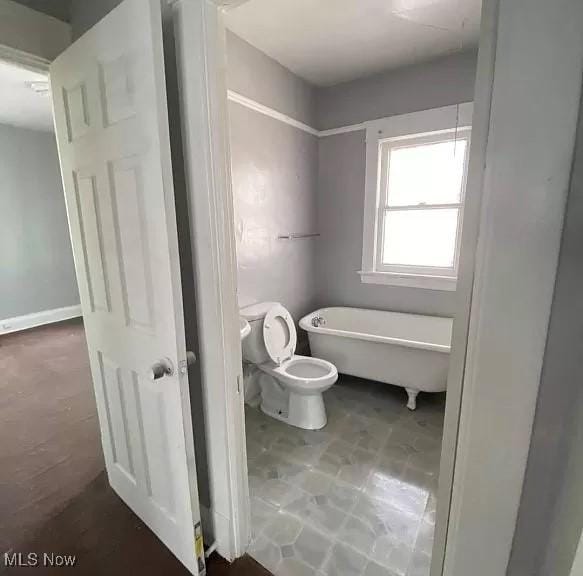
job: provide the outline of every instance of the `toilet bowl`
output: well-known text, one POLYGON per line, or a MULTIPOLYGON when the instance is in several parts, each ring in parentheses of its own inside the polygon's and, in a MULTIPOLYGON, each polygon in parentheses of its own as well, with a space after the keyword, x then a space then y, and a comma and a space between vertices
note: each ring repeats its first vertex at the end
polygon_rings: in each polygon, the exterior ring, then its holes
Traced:
POLYGON ((256 365, 263 374, 259 377, 255 376, 260 388, 260 407, 263 412, 274 418, 303 429, 319 429, 325 426, 327 421, 322 393, 333 385, 339 379, 336 367, 328 361, 311 357, 296 355, 297 334, 294 322, 289 312, 280 303, 266 302, 242 308, 240 315, 249 322, 252 331, 243 342, 243 360, 256 365))

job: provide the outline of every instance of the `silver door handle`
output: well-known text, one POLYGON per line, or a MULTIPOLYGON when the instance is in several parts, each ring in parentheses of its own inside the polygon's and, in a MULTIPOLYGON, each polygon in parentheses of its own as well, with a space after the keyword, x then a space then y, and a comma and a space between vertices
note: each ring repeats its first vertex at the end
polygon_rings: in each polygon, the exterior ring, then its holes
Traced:
POLYGON ((151 379, 156 380, 162 378, 165 376, 171 376, 174 372, 174 368, 172 362, 167 358, 165 358, 154 364, 151 368, 151 379))
MULTIPOLYGON (((170 376, 174 374, 174 368, 170 359, 164 358, 152 366, 151 371, 151 379, 156 380, 162 378, 165 376, 170 376)), ((196 362, 196 356, 194 352, 190 351, 186 351, 186 366, 193 366, 196 362)), ((186 373, 185 363, 182 360, 179 364, 181 373, 186 373)))

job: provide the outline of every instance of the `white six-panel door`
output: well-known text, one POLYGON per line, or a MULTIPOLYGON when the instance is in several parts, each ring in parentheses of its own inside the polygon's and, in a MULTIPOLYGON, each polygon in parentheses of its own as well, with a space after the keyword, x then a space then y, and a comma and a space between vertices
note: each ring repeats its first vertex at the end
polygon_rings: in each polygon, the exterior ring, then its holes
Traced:
POLYGON ((160 8, 159 0, 126 0, 61 55, 49 68, 60 160, 106 466, 110 484, 117 493, 195 575, 198 571, 194 525, 200 522, 184 336, 179 263, 167 116, 160 8), (153 367, 158 369, 158 378, 154 378, 153 367))

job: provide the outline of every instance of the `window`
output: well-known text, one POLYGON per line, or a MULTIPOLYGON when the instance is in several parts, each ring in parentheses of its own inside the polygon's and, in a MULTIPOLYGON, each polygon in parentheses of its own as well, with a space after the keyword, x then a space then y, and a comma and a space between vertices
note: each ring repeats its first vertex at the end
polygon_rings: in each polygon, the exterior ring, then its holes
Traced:
POLYGON ((367 196, 365 204, 365 221, 363 245, 363 268, 361 275, 363 282, 391 284, 446 290, 455 289, 471 128, 467 126, 459 126, 460 114, 456 106, 408 115, 373 123, 367 130, 367 196))

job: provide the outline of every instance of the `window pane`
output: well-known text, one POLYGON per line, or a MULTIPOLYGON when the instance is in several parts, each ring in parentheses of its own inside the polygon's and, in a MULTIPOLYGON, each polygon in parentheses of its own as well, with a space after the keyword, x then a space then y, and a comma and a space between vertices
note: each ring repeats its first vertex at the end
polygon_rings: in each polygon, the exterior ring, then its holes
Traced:
POLYGON ((438 209, 394 211, 386 211, 384 222, 384 237, 382 257, 383 265, 404 265, 453 268, 454 262, 456 240, 458 209, 449 209, 438 209))
POLYGON ((435 143, 409 146, 405 147, 392 147, 390 150, 388 182, 388 204, 392 206, 425 204, 440 204, 460 202, 464 167, 464 162, 467 140, 461 139, 435 143))

